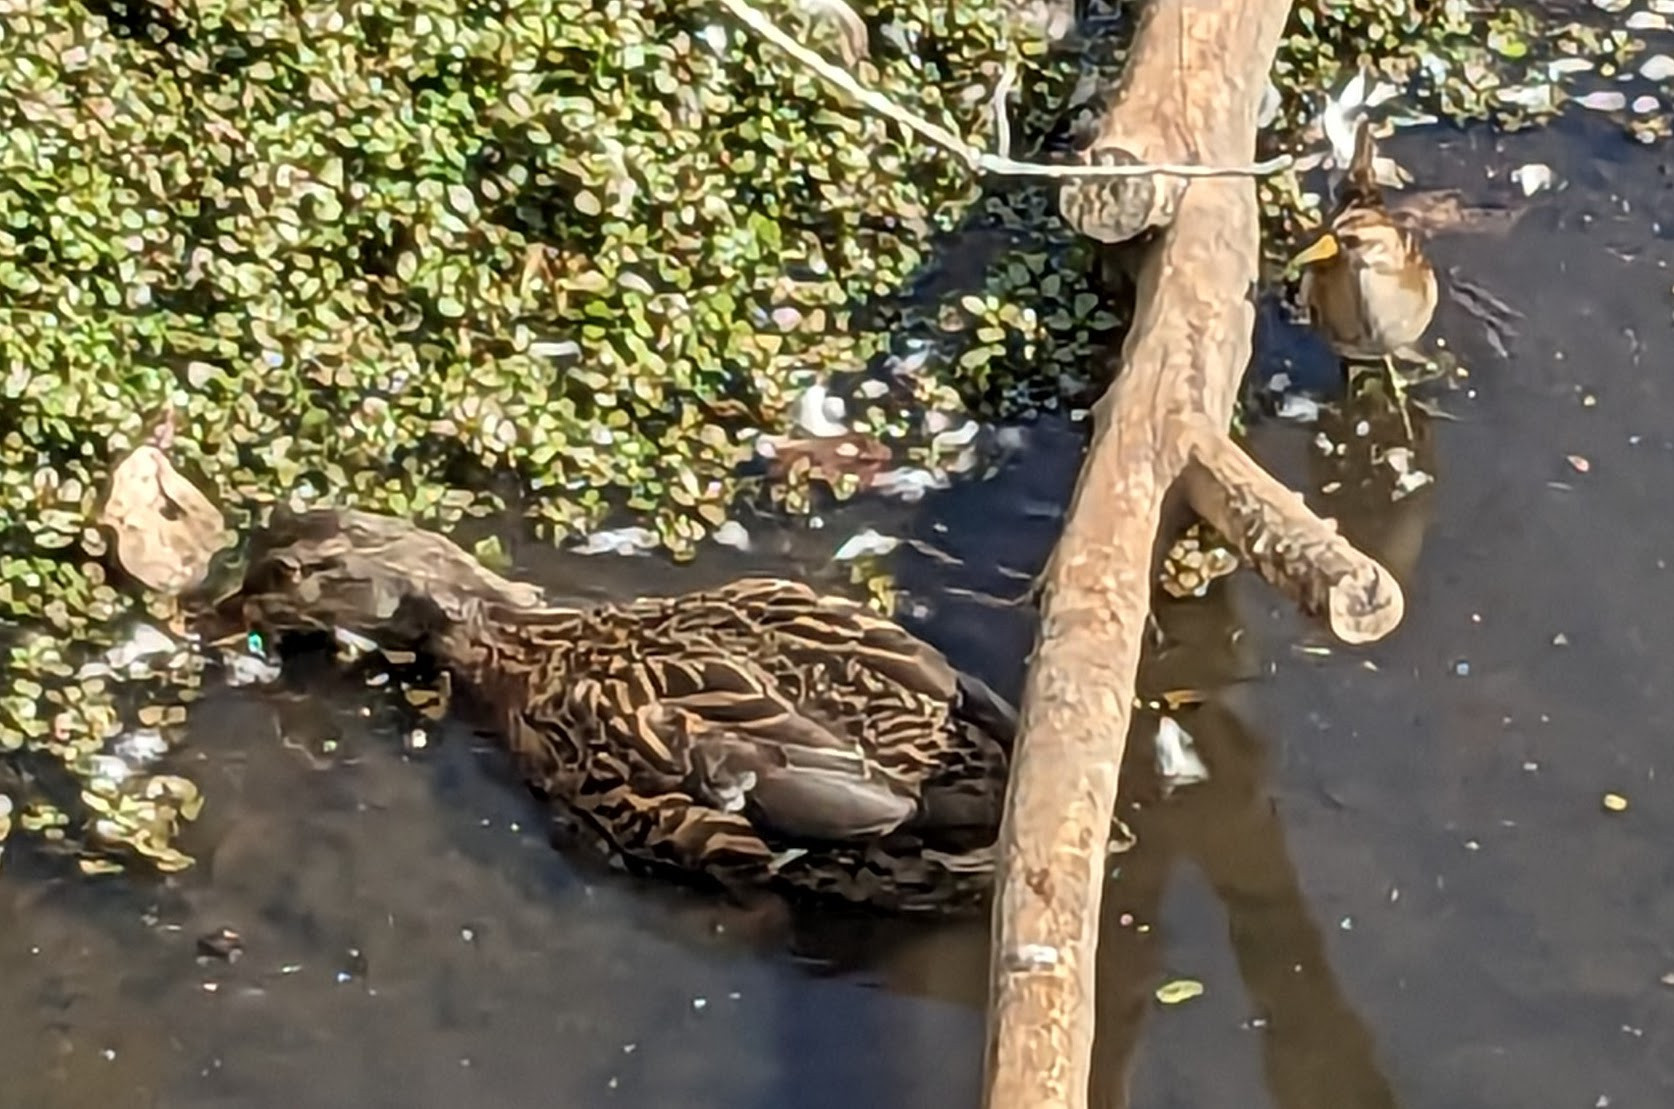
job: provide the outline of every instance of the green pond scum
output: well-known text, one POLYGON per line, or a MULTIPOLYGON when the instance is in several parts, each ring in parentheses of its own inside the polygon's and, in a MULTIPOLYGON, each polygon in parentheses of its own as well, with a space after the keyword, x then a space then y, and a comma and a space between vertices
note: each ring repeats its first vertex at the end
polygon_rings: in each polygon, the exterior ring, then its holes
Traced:
MULTIPOLYGON (((1101 383, 1126 310, 1095 281, 1091 250, 1063 229, 1045 183, 975 181, 960 162, 852 104, 703 0, 182 0, 166 5, 0 0, 0 415, 0 831, 71 857, 85 873, 191 865, 178 837, 206 800, 168 756, 206 669, 200 652, 156 642, 133 659, 135 627, 164 627, 177 613, 116 580, 94 513, 110 465, 134 447, 167 404, 177 413, 172 459, 202 480, 241 532, 278 501, 321 498, 445 526, 503 510, 508 488, 538 533, 556 540, 585 533, 610 515, 646 526, 674 558, 689 557, 744 498, 806 512, 809 468, 761 477, 757 437, 793 433, 798 401, 814 383, 848 399, 848 423, 902 465, 934 466, 947 421, 1024 415, 1082 399, 1101 383)), ((1277 67, 1267 153, 1297 142, 1327 92, 1362 66, 1399 92, 1389 109, 1514 126, 1551 116, 1580 85, 1628 75, 1642 44, 1604 15, 1585 26, 1495 4, 1320 1, 1298 5, 1277 67)), ((1013 68, 1013 156, 1060 159, 1108 96, 1132 27, 1130 4, 1093 11, 1086 33, 1049 42, 1044 6, 1009 0, 856 4, 871 33, 851 72, 905 108, 990 147, 993 87, 1013 68)), ((837 57, 846 35, 827 9, 763 0, 763 10, 800 40, 837 57)), ((1278 256, 1305 195, 1291 176, 1261 183, 1278 256)), ((1654 138, 1665 113, 1633 110, 1623 124, 1654 138)))

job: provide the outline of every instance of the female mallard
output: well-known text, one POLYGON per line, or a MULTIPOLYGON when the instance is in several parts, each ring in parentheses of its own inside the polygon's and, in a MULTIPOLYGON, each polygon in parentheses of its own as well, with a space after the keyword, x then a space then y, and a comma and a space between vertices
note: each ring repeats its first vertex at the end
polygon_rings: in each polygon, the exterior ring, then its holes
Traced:
POLYGON ((988 884, 1016 721, 1013 708, 980 681, 955 671, 940 652, 854 601, 821 595, 794 581, 755 577, 696 594, 583 607, 553 607, 533 589, 492 575, 447 540, 393 519, 355 512, 321 510, 277 517, 257 540, 240 597, 245 618, 267 628, 331 627, 419 640, 492 710, 496 724, 533 785, 575 814, 622 858, 717 878, 730 885, 771 883, 899 909, 928 908, 966 900, 988 884))

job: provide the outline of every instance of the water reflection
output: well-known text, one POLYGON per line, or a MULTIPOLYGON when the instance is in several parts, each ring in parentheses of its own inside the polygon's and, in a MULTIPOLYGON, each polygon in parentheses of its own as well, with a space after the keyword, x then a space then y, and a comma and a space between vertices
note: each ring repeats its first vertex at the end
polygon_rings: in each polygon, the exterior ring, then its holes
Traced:
POLYGON ((1230 710, 1211 702, 1181 715, 1212 777, 1164 799, 1147 743, 1136 743, 1124 769, 1124 804, 1140 846, 1115 860, 1118 875, 1109 888, 1100 939, 1099 1022, 1096 1042, 1093 1105, 1127 1107, 1129 1076, 1162 971, 1168 936, 1161 925, 1163 897, 1179 863, 1191 863, 1207 880, 1225 913, 1227 931, 1259 1036, 1266 1081, 1275 1109, 1383 1109, 1397 1105, 1391 1087, 1376 1061, 1369 1029, 1344 997, 1331 970, 1322 936, 1303 894, 1286 842, 1282 817, 1268 796, 1268 749, 1230 710))
MULTIPOLYGON (((1212 776, 1164 799, 1151 741, 1156 717, 1140 715, 1123 771, 1123 812, 1139 839, 1138 848, 1114 858, 1101 935, 1094 1105, 1127 1107, 1130 1076, 1139 1055, 1170 940, 1162 920, 1163 900, 1180 863, 1189 863, 1206 878, 1222 908, 1274 1109, 1392 1109, 1398 1102, 1376 1058, 1372 1034, 1339 988, 1287 846, 1283 818, 1270 799, 1269 744, 1246 729, 1236 709, 1240 684, 1260 676, 1261 664, 1232 609, 1234 592, 1220 587, 1206 600, 1162 605, 1162 645, 1148 657, 1141 689, 1148 695, 1190 687, 1209 696, 1208 702, 1180 714, 1212 776)), ((800 914, 769 942, 783 943, 812 973, 872 984, 894 993, 952 1003, 979 1014, 986 1000, 988 931, 985 920, 928 923, 809 913, 800 914)), ((1416 561, 1429 511, 1421 494, 1389 506, 1387 472, 1369 449, 1319 459, 1316 486, 1340 481, 1337 509, 1349 534, 1406 579, 1416 561)), ((960 632, 977 615, 960 602, 944 600, 926 621, 926 633, 976 669, 1004 669, 994 659, 1013 636, 1032 634, 1029 611, 979 617, 991 629, 983 639, 960 632)), ((1027 565, 1050 544, 1024 530, 973 537, 980 516, 956 511, 939 518, 939 541, 952 552, 980 541, 990 558, 963 573, 975 589, 1000 585, 982 566, 1027 565)), ((875 1064, 893 1074, 899 1088, 926 1084, 927 1059, 948 1059, 947 1046, 921 1042, 897 1030, 872 1040, 875 1064)), ((1426 432, 1420 431, 1413 464, 1429 466, 1432 453, 1426 432)), ((1020 673, 991 675, 998 685, 1015 690, 1020 673)), ((905 1105, 933 1102, 901 1091, 892 1100, 905 1105)), ((1036 473, 1031 481, 1049 485, 1071 475, 1036 473)), ((935 571, 902 567, 905 582, 935 571)), ((1061 426, 1035 434, 1076 434, 1061 426)), ((1343 413, 1351 429, 1360 412, 1343 413)))
MULTIPOLYGON (((1309 500, 1318 512, 1336 518, 1344 534, 1366 553, 1381 562, 1407 590, 1418 582, 1417 568, 1424 540, 1433 518, 1433 486, 1441 480, 1435 438, 1435 420, 1415 410, 1412 417, 1413 437, 1406 441, 1399 418, 1379 395, 1368 391, 1321 415, 1316 442, 1310 445, 1306 485, 1309 500), (1322 446, 1332 444, 1329 454, 1322 446)), ((1434 392, 1442 405, 1449 404, 1446 392, 1434 392)))
POLYGON ((174 1049, 162 1023, 132 1019, 156 998, 143 982, 129 982, 112 997, 100 930, 88 917, 99 899, 53 879, 30 861, 9 859, 7 880, 0 883, 0 935, 9 941, 0 946, 0 982, 6 983, 5 1003, 0 1006, 0 1036, 6 1058, 28 1064, 5 1066, 1 1103, 20 1106, 133 1106, 140 1109, 156 1105, 174 1049), (50 922, 53 943, 35 942, 44 922, 50 922))

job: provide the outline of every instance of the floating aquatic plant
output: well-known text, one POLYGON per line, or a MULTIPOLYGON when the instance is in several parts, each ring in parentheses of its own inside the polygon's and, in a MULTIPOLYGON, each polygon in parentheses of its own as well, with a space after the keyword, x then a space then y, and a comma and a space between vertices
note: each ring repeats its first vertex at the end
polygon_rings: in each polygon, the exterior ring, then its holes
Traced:
MULTIPOLYGON (((707 4, 664 0, 511 0, 487 7, 453 0, 199 0, 162 5, 0 0, 0 398, 0 760, 33 768, 5 797, 4 825, 75 846, 93 873, 139 858, 170 869, 187 863, 172 839, 204 800, 167 771, 167 751, 206 663, 177 639, 142 676, 84 668, 145 618, 167 624, 172 610, 110 580, 105 539, 90 525, 111 462, 133 448, 165 404, 178 415, 171 457, 203 480, 239 532, 276 502, 329 499, 439 524, 499 511, 505 487, 546 535, 586 535, 615 512, 679 557, 729 524, 762 440, 790 435, 811 384, 841 398, 854 439, 832 453, 873 467, 864 478, 784 446, 768 492, 791 511, 809 508, 808 483, 919 495, 969 452, 972 418, 1037 410, 1097 387, 1124 309, 1101 293, 1088 250, 1058 223, 1050 189, 972 180, 962 164, 843 99, 707 4), (144 759, 112 754, 139 725, 163 746, 144 759)), ((1014 156, 1061 156, 1113 87, 1131 5, 1089 6, 1085 33, 1057 42, 1015 2, 857 4, 867 36, 806 6, 763 4, 775 19, 899 104, 986 148, 994 141, 993 90, 1016 71, 1009 107, 1014 156)), ((1299 4, 1276 74, 1275 133, 1298 139, 1317 114, 1319 94, 1365 63, 1415 110, 1510 122, 1547 113, 1585 58, 1625 66, 1636 41, 1628 30, 1548 25, 1540 15, 1488 4, 1299 4)), ((1295 211, 1294 180, 1263 186, 1274 213, 1295 211)))

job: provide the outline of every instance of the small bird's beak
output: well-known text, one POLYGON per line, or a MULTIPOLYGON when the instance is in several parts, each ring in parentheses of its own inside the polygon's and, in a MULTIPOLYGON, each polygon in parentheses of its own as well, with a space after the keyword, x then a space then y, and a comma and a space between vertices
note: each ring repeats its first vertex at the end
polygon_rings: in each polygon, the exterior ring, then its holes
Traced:
POLYGON ((1339 243, 1333 234, 1327 232, 1311 245, 1292 258, 1291 265, 1297 267, 1329 259, 1339 253, 1339 243))

